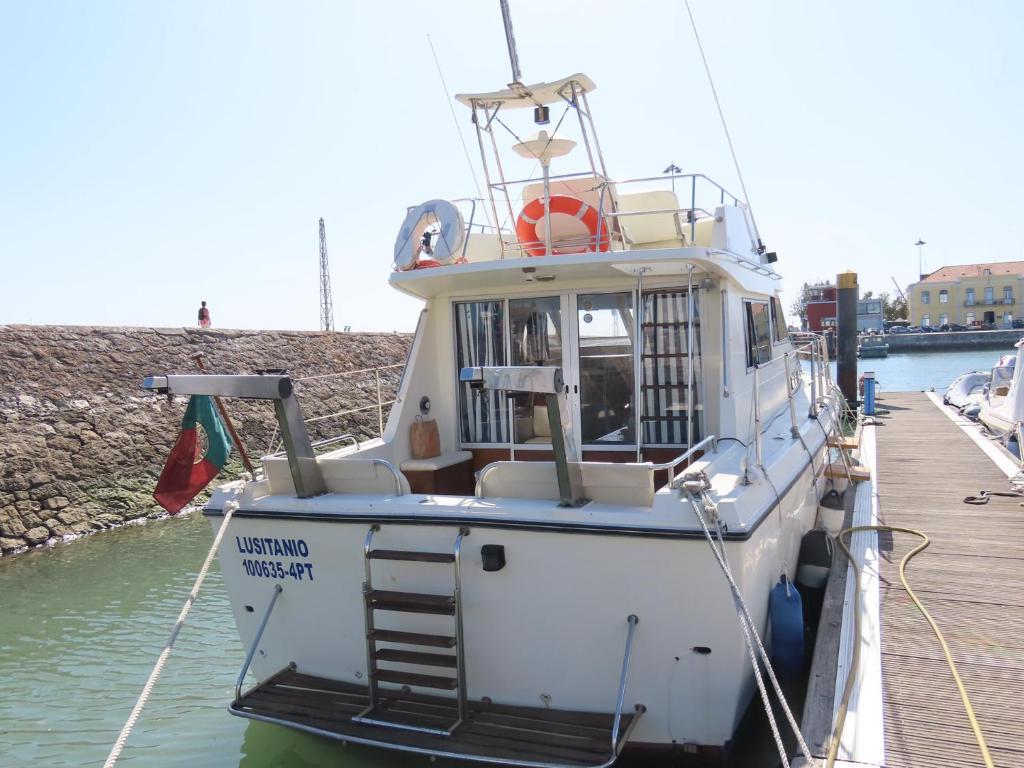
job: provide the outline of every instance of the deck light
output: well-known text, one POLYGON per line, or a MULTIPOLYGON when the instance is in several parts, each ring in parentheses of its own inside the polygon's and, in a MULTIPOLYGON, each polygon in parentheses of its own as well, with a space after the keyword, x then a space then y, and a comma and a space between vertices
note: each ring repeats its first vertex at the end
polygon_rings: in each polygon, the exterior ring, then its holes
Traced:
POLYGON ((546 125, 550 123, 549 113, 549 109, 547 106, 539 105, 534 108, 534 120, 536 125, 546 125))

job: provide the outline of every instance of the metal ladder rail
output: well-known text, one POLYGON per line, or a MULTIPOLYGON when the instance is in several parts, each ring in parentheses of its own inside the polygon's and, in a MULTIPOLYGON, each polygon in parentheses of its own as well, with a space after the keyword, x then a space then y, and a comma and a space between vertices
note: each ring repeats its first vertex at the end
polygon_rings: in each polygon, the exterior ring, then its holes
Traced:
MULTIPOLYGON (((469 528, 460 527, 451 554, 419 552, 404 550, 374 550, 372 546, 374 534, 380 530, 380 524, 373 524, 368 531, 364 543, 364 557, 365 577, 363 586, 364 602, 364 617, 366 633, 369 702, 367 707, 351 719, 355 722, 437 735, 450 736, 467 718, 468 710, 465 665, 463 620, 461 594, 461 548, 464 537, 469 535, 469 528), (408 645, 443 645, 438 641, 454 640, 456 677, 453 686, 456 690, 457 720, 446 729, 411 725, 378 719, 369 716, 381 703, 379 684, 382 670, 376 665, 380 654, 377 647, 377 639, 408 645), (454 619, 454 638, 416 633, 399 633, 380 639, 374 623, 374 610, 389 608, 372 604, 371 597, 375 592, 373 588, 371 559, 384 559, 429 562, 451 562, 454 570, 454 592, 451 598, 451 614, 454 619)), ((429 660, 402 660, 402 663, 419 664, 434 666, 429 660)))

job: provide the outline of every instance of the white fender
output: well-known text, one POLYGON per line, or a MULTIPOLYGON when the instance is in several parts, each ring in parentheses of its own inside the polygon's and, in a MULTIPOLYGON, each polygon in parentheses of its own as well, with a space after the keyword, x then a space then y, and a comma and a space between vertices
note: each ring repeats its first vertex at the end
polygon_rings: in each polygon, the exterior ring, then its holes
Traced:
POLYGON ((394 264, 398 270, 405 271, 415 268, 419 257, 419 249, 422 236, 427 227, 436 222, 441 229, 432 246, 433 251, 429 257, 442 265, 452 264, 461 253, 464 236, 464 220, 458 208, 447 200, 435 199, 423 203, 410 209, 399 231, 394 248, 394 264))

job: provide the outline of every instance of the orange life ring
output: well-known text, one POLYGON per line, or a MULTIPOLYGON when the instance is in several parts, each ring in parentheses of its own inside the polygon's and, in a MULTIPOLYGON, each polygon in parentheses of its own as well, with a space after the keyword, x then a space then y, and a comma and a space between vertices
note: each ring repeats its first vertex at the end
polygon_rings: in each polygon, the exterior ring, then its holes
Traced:
MULTIPOLYGON (((607 221, 600 218, 597 210, 580 199, 568 196, 555 195, 550 198, 549 208, 551 214, 558 213, 576 217, 586 225, 591 235, 587 250, 604 252, 609 250, 610 246, 607 221)), ((542 256, 547 254, 545 243, 539 241, 537 233, 537 224, 544 215, 544 202, 541 197, 529 202, 521 211, 516 222, 516 234, 526 253, 531 256, 542 256)), ((556 248, 552 248, 553 255, 564 253, 556 248)))

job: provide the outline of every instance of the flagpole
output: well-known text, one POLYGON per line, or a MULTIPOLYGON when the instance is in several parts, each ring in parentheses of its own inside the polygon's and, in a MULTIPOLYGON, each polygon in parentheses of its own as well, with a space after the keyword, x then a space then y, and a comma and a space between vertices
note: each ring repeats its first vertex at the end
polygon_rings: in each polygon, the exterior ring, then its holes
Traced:
MULTIPOLYGON (((213 396, 214 402, 220 414, 223 419, 234 444, 238 449, 245 469, 251 474, 255 475, 253 466, 242 442, 236 431, 232 421, 220 397, 218 396, 213 396)), ((200 354, 193 357, 199 370, 205 372, 206 370, 203 360, 203 355, 200 354)))

